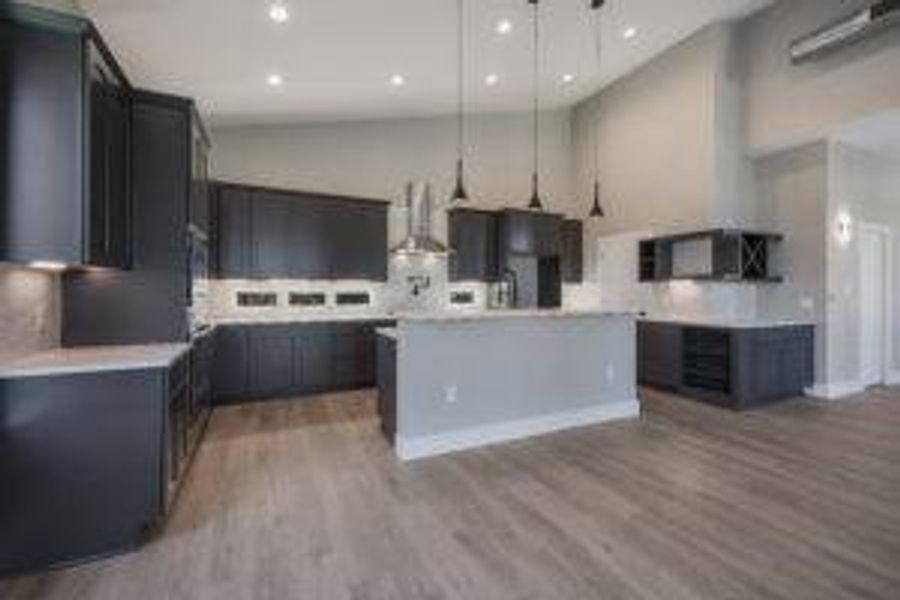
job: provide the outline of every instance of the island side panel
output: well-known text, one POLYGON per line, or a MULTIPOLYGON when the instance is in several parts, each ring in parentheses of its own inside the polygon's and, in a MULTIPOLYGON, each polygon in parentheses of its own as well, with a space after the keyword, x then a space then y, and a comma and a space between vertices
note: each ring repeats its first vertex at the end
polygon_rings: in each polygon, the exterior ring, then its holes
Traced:
POLYGON ((636 396, 636 335, 634 318, 627 315, 511 318, 432 321, 412 320, 400 323, 397 368, 398 452, 402 458, 414 458, 574 426, 634 415, 639 411, 636 396))

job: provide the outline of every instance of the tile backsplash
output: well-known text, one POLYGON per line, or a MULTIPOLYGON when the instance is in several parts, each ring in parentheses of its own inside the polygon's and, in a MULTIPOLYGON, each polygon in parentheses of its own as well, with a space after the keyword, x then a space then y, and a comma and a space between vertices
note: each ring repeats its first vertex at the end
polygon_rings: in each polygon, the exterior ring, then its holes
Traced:
POLYGON ((48 349, 59 345, 60 335, 60 276, 0 263, 0 361, 14 360, 33 352, 48 349))

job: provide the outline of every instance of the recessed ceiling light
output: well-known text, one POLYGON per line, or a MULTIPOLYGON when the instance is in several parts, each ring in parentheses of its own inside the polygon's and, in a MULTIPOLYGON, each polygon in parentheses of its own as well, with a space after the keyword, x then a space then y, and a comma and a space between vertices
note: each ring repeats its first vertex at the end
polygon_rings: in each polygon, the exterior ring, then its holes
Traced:
POLYGON ((574 82, 577 78, 578 77, 574 74, 570 73, 567 73, 562 76, 562 82, 565 84, 570 84, 574 82))
POLYGON ((277 1, 270 4, 269 11, 269 17, 277 23, 284 23, 289 19, 290 15, 287 7, 282 1, 277 1))
POLYGON ((513 29, 513 24, 511 20, 507 19, 501 19, 496 25, 495 29, 498 34, 505 35, 511 33, 513 29))
POLYGON ((391 77, 390 82, 394 87, 401 87, 406 84, 406 80, 404 76, 400 74, 396 74, 391 77))
POLYGON ((499 75, 492 73, 485 76, 485 84, 489 86, 495 86, 499 81, 499 75))
POLYGON ((283 77, 280 74, 274 73, 267 76, 267 84, 272 87, 279 87, 283 85, 284 81, 283 77))
POLYGON ((637 34, 637 29, 634 27, 628 27, 628 28, 624 30, 623 35, 624 39, 628 40, 634 38, 637 34))

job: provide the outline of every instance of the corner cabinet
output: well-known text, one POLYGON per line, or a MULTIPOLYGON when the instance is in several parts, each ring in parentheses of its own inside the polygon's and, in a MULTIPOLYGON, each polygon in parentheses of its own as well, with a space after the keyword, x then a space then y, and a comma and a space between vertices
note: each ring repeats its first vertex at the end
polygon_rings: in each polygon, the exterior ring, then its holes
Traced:
POLYGON ((0 261, 23 263, 41 261, 113 268, 128 268, 130 261, 130 211, 131 207, 130 138, 131 86, 95 29, 88 21, 26 6, 0 7, 0 103, 7 133, 0 149, 0 177, 4 180, 0 229, 0 261))

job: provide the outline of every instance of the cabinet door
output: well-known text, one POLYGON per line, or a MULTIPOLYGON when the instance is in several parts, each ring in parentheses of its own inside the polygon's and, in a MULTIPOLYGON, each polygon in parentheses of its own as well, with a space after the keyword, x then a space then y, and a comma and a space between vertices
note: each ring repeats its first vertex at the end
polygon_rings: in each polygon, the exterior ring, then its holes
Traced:
POLYGON ((583 280, 583 229, 582 222, 577 220, 568 220, 563 223, 562 264, 562 273, 564 282, 569 283, 581 283, 583 280))
POLYGON ((284 278, 290 276, 289 259, 293 251, 289 237, 289 201, 280 194, 269 192, 255 192, 250 202, 252 253, 252 276, 256 278, 284 278))
POLYGON ((249 221, 249 192, 241 188, 225 186, 220 189, 217 224, 218 233, 216 237, 218 260, 218 276, 222 278, 246 278, 250 276, 249 221))
POLYGON ((330 230, 328 217, 329 211, 327 200, 313 196, 302 195, 291 201, 289 209, 289 231, 288 236, 291 249, 289 253, 289 272, 292 277, 310 279, 327 279, 331 277, 332 251, 334 232, 330 230))
POLYGON ((290 329, 279 326, 262 326, 252 328, 250 343, 251 364, 250 375, 251 394, 265 397, 281 393, 288 393, 294 388, 294 369, 293 342, 290 329))
POLYGON ((220 327, 215 333, 215 351, 213 357, 213 383, 214 397, 218 400, 230 398, 246 394, 250 391, 249 362, 249 341, 247 328, 236 326, 220 327))
POLYGON ((334 341, 332 327, 326 324, 306 325, 296 329, 293 337, 296 356, 294 364, 299 364, 300 368, 296 383, 297 388, 301 391, 307 393, 312 393, 330 390, 334 384, 334 341))
POLYGON ((662 387, 668 389, 676 389, 682 385, 682 327, 675 324, 645 322, 637 324, 638 337, 637 341, 638 357, 638 381, 643 384, 662 387))
POLYGON ((534 228, 535 232, 535 252, 538 256, 545 257, 559 256, 562 251, 562 227, 563 223, 562 219, 559 215, 541 214, 536 214, 532 217, 535 222, 534 228))
POLYGON ((332 279, 365 279, 383 281, 387 280, 387 227, 386 208, 364 206, 359 203, 335 200, 329 215, 329 230, 333 234, 332 261, 332 279))
POLYGON ((495 281, 497 277, 496 216, 485 212, 462 210, 451 211, 448 217, 449 242, 453 252, 449 260, 449 274, 451 281, 495 281))
POLYGON ((87 233, 86 262, 90 265, 126 268, 128 260, 128 223, 130 161, 129 156, 129 108, 126 88, 109 65, 93 40, 88 40, 88 99, 89 131, 87 233))
POLYGON ((532 213, 521 211, 506 211, 502 216, 502 241, 505 252, 512 254, 522 254, 533 255, 537 251, 535 224, 532 213))
POLYGON ((192 114, 191 181, 191 224, 202 233, 209 233, 211 194, 209 175, 209 147, 197 114, 192 114))

